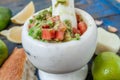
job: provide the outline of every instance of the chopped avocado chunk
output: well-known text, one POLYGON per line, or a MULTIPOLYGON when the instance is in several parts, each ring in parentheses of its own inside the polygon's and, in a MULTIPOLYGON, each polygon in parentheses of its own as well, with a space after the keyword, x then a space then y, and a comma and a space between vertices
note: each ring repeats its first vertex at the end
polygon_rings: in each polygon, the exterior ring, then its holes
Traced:
POLYGON ((78 40, 80 39, 80 34, 77 34, 76 32, 75 36, 76 37, 73 39, 78 40))
POLYGON ((65 41, 69 41, 72 40, 71 31, 70 33, 67 29, 65 36, 65 41))
POLYGON ((47 24, 51 27, 55 24, 50 20, 47 20, 47 24))
POLYGON ((33 27, 29 29, 29 34, 31 37, 34 31, 34 27, 33 27))
POLYGON ((44 10, 41 12, 36 16, 35 17, 36 20, 46 20, 46 18, 52 15, 50 12, 51 11, 45 10, 44 10), (47 14, 47 15, 46 16, 46 14, 47 14))
POLYGON ((64 20, 64 22, 66 25, 71 27, 72 26, 70 20, 64 20))
POLYGON ((65 25, 66 25, 68 30, 71 31, 72 29, 72 25, 70 21, 71 20, 64 20, 65 25))
POLYGON ((42 33, 41 34, 41 29, 40 29, 37 27, 32 27, 31 29, 30 27, 29 34, 29 35, 33 37, 35 39, 40 39, 40 37, 42 33))
POLYGON ((59 22, 56 22, 55 26, 54 24, 54 29, 57 30, 59 26, 59 22))

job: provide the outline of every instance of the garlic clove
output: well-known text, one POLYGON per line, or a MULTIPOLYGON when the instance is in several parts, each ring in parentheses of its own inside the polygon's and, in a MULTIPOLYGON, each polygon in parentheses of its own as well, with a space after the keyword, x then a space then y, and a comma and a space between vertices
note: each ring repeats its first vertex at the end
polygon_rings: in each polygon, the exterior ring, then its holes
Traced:
POLYGON ((115 27, 109 25, 108 27, 108 31, 114 33, 118 31, 119 30, 115 27))

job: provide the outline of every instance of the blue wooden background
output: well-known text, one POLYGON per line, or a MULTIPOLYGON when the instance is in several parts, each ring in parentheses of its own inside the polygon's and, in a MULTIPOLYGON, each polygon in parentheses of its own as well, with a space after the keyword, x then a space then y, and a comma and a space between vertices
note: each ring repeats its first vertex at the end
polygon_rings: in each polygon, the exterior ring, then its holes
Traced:
MULTIPOLYGON (((107 26, 110 25, 115 27, 119 30, 118 31, 116 34, 120 37, 120 10, 112 5, 109 1, 110 0, 75 0, 75 7, 80 8, 86 11, 94 17, 94 19, 103 20, 104 23, 102 24, 104 25, 100 26, 106 29, 107 29, 107 26)), ((14 15, 24 8, 24 6, 30 2, 30 0, 0 0, 0 6, 3 6, 8 7, 12 10, 13 14, 14 15)), ((50 6, 51 6, 51 0, 33 0, 34 4, 35 2, 36 12, 44 8, 46 8, 50 6)), ((7 40, 6 39, 5 37, 1 36, 0 35, 0 39, 4 40, 7 45, 9 49, 9 53, 11 53, 15 46, 20 47, 22 46, 19 44, 12 43, 7 40)), ((91 66, 91 60, 89 63, 89 72, 88 76, 86 80, 92 80, 91 71, 90 72, 91 68, 90 70, 91 66)))
MULTIPOLYGON (((115 7, 110 3, 109 2, 108 0, 75 0, 75 7, 80 8, 86 11, 90 14, 96 19, 98 19, 103 20, 104 24, 102 26, 105 28, 107 28, 108 25, 110 25, 118 28, 119 31, 117 33, 120 37, 120 10, 115 7)), ((0 3, 1 6, 6 6, 12 9, 13 13, 13 15, 14 15, 20 11, 21 10, 22 10, 25 5, 31 1, 29 0, 13 0, 13 1, 11 0, 11 3, 9 0, 9 2, 5 4, 6 3, 2 4, 0 3)), ((44 8, 51 6, 51 0, 33 0, 34 4, 35 2, 36 11, 38 11, 44 8)), ((0 0, 0 2, 4 1, 6 0, 0 0)))

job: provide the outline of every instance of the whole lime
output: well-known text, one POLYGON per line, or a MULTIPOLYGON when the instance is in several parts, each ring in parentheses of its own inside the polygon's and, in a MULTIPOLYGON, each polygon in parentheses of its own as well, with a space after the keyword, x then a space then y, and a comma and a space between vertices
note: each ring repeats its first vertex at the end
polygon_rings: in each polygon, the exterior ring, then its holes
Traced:
POLYGON ((0 67, 2 64, 8 56, 8 49, 5 43, 1 40, 0 41, 0 67))
POLYGON ((112 52, 104 52, 100 54, 95 58, 95 59, 92 66, 92 71, 93 79, 96 80, 120 80, 120 57, 116 54, 112 52))
POLYGON ((7 26, 10 21, 11 16, 12 18, 12 13, 10 9, 5 7, 0 7, 0 30, 2 30, 7 27, 7 26))

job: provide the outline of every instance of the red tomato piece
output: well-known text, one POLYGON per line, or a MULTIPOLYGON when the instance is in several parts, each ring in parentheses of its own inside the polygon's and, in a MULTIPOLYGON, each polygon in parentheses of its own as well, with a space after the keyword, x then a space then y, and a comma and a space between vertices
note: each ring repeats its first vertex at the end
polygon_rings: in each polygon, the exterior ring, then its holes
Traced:
POLYGON ((76 13, 77 23, 79 23, 81 19, 81 16, 77 14, 76 13))
POLYGON ((73 33, 76 34, 76 33, 81 35, 80 29, 79 31, 77 28, 73 28, 73 33))
POLYGON ((55 37, 55 30, 51 29, 42 29, 42 39, 46 40, 50 40, 55 37))
POLYGON ((60 41, 64 39, 64 32, 60 30, 56 31, 56 38, 55 39, 60 41))
POLYGON ((50 30, 51 38, 55 38, 55 30, 53 29, 50 30))
POLYGON ((49 25, 46 25, 42 26, 42 28, 47 29, 49 28, 49 25))
POLYGON ((78 24, 78 28, 80 31, 82 35, 87 29, 87 26, 85 22, 79 22, 78 24))

